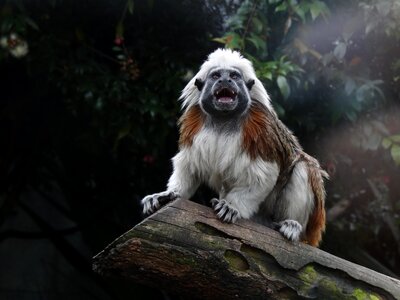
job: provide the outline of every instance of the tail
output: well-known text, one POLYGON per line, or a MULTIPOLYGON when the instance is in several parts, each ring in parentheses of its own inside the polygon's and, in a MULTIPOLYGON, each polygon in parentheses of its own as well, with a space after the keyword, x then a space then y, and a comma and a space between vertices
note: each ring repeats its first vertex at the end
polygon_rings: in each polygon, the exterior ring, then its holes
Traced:
POLYGON ((311 160, 307 159, 308 161, 308 167, 309 183, 314 195, 314 209, 309 218, 308 223, 306 229, 304 242, 313 246, 318 247, 319 244, 322 238, 322 235, 325 230, 326 215, 325 212, 325 200, 326 194, 324 186, 324 178, 328 180, 329 176, 324 170, 322 170, 318 163, 314 158, 310 157, 311 160))

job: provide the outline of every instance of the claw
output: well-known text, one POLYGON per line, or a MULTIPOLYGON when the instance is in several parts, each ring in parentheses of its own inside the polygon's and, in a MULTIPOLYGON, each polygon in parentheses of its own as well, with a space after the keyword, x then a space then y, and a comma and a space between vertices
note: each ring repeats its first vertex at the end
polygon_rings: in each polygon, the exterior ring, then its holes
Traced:
POLYGON ((211 203, 216 213, 218 218, 222 221, 228 223, 232 223, 236 221, 240 216, 239 212, 226 201, 226 200, 222 199, 220 200, 215 198, 211 200, 211 203))
POLYGON ((298 221, 292 220, 285 220, 278 223, 274 223, 274 225, 279 232, 286 238, 291 241, 295 242, 299 241, 302 230, 302 226, 298 221))
POLYGON ((159 193, 158 193, 144 197, 141 202, 143 206, 143 214, 148 215, 153 213, 156 211, 162 206, 174 199, 179 198, 179 194, 173 191, 167 191, 159 193))
POLYGON ((215 198, 212 198, 214 199, 210 199, 212 200, 210 201, 213 208, 214 208, 214 210, 219 203, 219 199, 215 198))

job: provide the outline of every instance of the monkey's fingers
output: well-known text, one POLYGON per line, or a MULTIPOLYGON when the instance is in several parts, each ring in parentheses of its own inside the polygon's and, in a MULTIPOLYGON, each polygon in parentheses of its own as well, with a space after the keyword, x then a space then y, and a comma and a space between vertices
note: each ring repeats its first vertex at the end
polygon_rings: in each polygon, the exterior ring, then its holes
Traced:
POLYGON ((220 200, 214 198, 214 199, 211 200, 215 211, 217 213, 217 217, 222 221, 228 223, 234 223, 239 217, 239 211, 234 208, 225 200, 224 199, 220 200))
POLYGON ((143 198, 141 202, 143 206, 143 214, 147 215, 151 214, 157 210, 160 206, 160 204, 156 196, 154 195, 150 195, 143 198))
POLYGON ((179 198, 179 194, 175 192, 171 191, 167 191, 159 193, 158 193, 144 197, 141 202, 143 206, 143 214, 148 215, 153 213, 159 209, 159 208, 167 203, 172 200, 179 198))
POLYGON ((212 206, 214 209, 215 211, 215 208, 218 204, 219 203, 219 199, 215 198, 212 198, 210 201, 212 206))
POLYGON ((227 211, 224 217, 220 219, 223 220, 225 222, 230 223, 234 223, 238 219, 239 213, 237 210, 230 208, 232 209, 227 210, 227 211))

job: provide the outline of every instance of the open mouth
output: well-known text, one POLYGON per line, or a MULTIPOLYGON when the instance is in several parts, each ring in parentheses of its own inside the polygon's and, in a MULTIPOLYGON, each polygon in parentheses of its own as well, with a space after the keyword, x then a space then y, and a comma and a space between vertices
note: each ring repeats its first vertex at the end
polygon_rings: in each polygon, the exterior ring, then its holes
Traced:
POLYGON ((224 88, 220 90, 219 90, 214 94, 216 98, 219 103, 230 103, 234 102, 234 100, 237 94, 236 92, 228 88, 224 88))

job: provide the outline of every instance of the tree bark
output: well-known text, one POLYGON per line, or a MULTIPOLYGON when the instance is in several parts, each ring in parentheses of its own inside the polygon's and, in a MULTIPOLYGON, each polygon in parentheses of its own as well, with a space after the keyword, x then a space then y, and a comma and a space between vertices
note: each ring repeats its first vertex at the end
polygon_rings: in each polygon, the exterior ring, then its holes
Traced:
POLYGON ((101 275, 130 279, 149 286, 161 289, 182 297, 205 299, 345 299, 400 299, 400 281, 334 256, 318 249, 302 243, 292 243, 284 239, 278 232, 247 220, 240 220, 234 224, 221 223, 210 208, 185 200, 176 200, 149 217, 113 242, 94 258, 93 269, 101 275))

